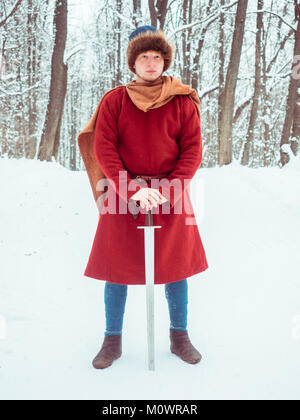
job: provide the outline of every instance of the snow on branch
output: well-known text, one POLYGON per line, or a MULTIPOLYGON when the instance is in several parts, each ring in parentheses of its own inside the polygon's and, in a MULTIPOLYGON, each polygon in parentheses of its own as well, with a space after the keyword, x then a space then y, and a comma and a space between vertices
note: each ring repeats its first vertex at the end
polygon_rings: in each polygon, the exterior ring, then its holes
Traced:
POLYGON ((18 0, 15 5, 12 9, 10 13, 1 21, 0 22, 0 27, 4 25, 5 25, 6 21, 15 13, 20 4, 21 4, 22 0, 18 0))
POLYGON ((0 86, 0 92, 1 92, 8 96, 23 95, 23 94, 28 92, 28 91, 32 90, 37 87, 39 87, 40 83, 38 81, 38 83, 28 88, 21 92, 9 92, 4 89, 0 86))
MULTIPOLYGON (((224 11, 232 7, 238 3, 236 0, 231 3, 227 5, 221 6, 214 12, 213 13, 202 20, 193 22, 189 24, 183 25, 179 27, 169 35, 171 39, 176 33, 183 31, 197 25, 202 25, 206 24, 206 26, 209 26, 212 22, 216 20, 220 14, 220 13, 224 13, 224 11)), ((234 13, 236 12, 231 12, 234 13)))
POLYGON ((216 86, 212 86, 205 90, 200 91, 199 94, 199 98, 200 100, 207 95, 212 92, 218 89, 219 88, 219 84, 214 85, 216 86))
POLYGON ((267 10, 261 9, 263 10, 249 11, 248 10, 247 14, 254 13, 268 13, 277 17, 285 24, 291 28, 292 30, 296 32, 296 28, 292 26, 292 25, 279 15, 277 13, 267 10))
POLYGON ((86 44, 86 41, 82 41, 69 52, 70 51, 66 51, 64 57, 64 64, 67 64, 70 59, 78 53, 82 51, 86 51, 84 50, 86 49, 78 45, 82 44, 86 44))
POLYGON ((131 20, 122 15, 117 11, 113 9, 112 10, 119 18, 119 19, 124 21, 130 28, 135 29, 135 27, 131 20))

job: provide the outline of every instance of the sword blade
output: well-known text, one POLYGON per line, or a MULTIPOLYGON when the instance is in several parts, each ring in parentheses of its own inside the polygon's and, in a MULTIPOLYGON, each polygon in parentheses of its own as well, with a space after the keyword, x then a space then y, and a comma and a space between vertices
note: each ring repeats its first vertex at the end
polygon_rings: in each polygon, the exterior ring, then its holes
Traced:
POLYGON ((154 342, 154 229, 149 228, 144 230, 145 261, 146 288, 146 295, 147 317, 147 326, 148 348, 148 366, 149 370, 155 370, 154 342))
POLYGON ((154 334, 154 263, 155 265, 154 256, 154 245, 155 247, 154 236, 155 228, 161 228, 161 226, 153 226, 153 215, 150 210, 146 215, 146 226, 139 226, 136 228, 144 229, 144 238, 145 260, 145 269, 146 291, 146 299, 147 321, 147 332, 148 354, 148 369, 154 372, 155 368, 155 357, 154 334))

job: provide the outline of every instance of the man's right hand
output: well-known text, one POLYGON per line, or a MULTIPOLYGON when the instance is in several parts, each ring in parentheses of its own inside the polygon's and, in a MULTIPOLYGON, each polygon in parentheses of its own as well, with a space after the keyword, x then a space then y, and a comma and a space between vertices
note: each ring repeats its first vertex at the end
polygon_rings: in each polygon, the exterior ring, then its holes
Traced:
POLYGON ((146 208, 147 211, 151 210, 153 207, 157 207, 158 205, 168 201, 160 192, 158 189, 150 188, 142 188, 134 194, 131 198, 132 199, 136 201, 139 201, 142 208, 146 208))

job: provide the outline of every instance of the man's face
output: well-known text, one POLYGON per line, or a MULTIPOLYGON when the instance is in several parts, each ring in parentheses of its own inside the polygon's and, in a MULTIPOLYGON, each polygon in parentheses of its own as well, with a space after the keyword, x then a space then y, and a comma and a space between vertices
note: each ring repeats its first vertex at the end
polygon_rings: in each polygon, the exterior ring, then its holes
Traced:
POLYGON ((149 50, 138 55, 136 59, 134 67, 136 74, 136 82, 147 82, 151 83, 161 76, 162 72, 163 74, 164 61, 163 57, 160 52, 149 50))

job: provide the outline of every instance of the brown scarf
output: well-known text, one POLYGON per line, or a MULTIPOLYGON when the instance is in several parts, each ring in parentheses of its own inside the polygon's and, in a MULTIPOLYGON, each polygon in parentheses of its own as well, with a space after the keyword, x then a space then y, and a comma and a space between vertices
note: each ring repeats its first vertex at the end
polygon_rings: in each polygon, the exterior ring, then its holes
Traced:
POLYGON ((135 105, 140 109, 146 112, 150 109, 161 107, 171 100, 177 95, 189 95, 196 106, 198 115, 200 115, 200 101, 196 92, 195 89, 191 89, 188 85, 184 85, 180 80, 172 76, 162 76, 150 85, 144 82, 136 82, 135 80, 130 82, 126 85, 126 89, 129 96, 135 105))
MULTIPOLYGON (((198 96, 196 90, 191 88, 187 85, 182 84, 180 80, 172 76, 161 76, 159 79, 150 84, 133 81, 129 82, 126 86, 126 90, 131 100, 137 107, 145 112, 149 110, 163 106, 177 95, 188 95, 192 100, 196 107, 198 115, 200 119, 200 101, 198 96)), ((111 91, 122 88, 124 86, 119 86, 105 93, 100 100, 94 113, 90 120, 83 130, 78 134, 78 143, 80 152, 88 175, 95 201, 102 195, 103 191, 96 191, 97 182, 101 179, 106 178, 98 163, 94 155, 93 145, 94 141, 95 127, 98 114, 103 98, 111 91)))

